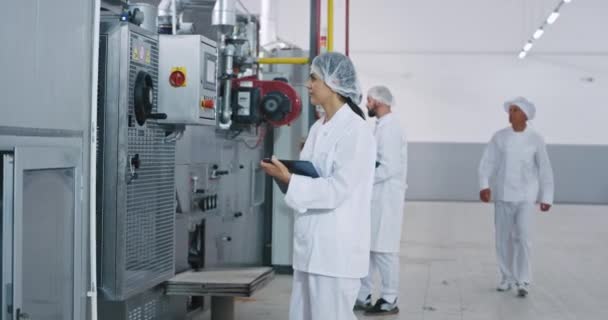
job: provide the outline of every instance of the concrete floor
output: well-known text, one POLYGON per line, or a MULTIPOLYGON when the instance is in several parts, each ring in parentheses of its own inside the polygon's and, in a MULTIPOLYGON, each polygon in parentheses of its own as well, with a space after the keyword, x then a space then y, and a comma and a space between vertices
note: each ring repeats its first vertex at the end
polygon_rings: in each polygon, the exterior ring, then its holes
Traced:
MULTIPOLYGON (((407 204, 402 241, 401 260, 401 279, 399 305, 401 312, 396 316, 388 316, 383 319, 433 320, 438 319, 480 320, 499 319, 538 320, 557 320, 608 319, 608 207, 558 205, 548 214, 538 213, 534 230, 533 259, 534 280, 529 298, 517 298, 514 292, 500 293, 494 290, 498 280, 493 237, 493 206, 474 203, 430 203, 416 202, 407 204)), ((236 313, 237 319, 258 320, 287 320, 291 283, 291 276, 278 276, 268 286, 251 298, 238 300, 236 313)), ((366 319, 361 313, 358 319, 366 319)))

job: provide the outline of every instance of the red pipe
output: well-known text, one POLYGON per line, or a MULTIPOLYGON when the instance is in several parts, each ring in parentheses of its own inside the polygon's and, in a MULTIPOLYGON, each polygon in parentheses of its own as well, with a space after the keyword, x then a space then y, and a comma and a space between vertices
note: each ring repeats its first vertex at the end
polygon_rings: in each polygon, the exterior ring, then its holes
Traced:
POLYGON ((315 55, 319 55, 320 53, 321 28, 321 0, 316 0, 316 36, 317 42, 316 51, 315 55))
POLYGON ((345 55, 348 56, 349 56, 349 25, 350 27, 349 18, 350 14, 349 13, 350 9, 349 5, 350 1, 349 0, 345 0, 346 3, 345 8, 345 19, 346 23, 345 28, 345 55))

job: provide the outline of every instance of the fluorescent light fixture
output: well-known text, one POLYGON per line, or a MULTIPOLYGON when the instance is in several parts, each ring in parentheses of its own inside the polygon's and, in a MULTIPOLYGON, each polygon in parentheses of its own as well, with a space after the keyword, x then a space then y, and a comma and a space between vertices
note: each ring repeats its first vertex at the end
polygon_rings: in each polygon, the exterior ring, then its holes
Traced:
POLYGON ((549 17, 548 17, 546 22, 549 24, 553 24, 558 18, 560 14, 556 11, 555 11, 551 13, 549 17))
POLYGON ((520 60, 521 59, 524 59, 526 57, 527 53, 525 51, 521 51, 518 56, 520 60))
POLYGON ((544 20, 537 30, 536 29, 532 36, 525 44, 522 50, 517 56, 521 59, 525 58, 528 53, 532 49, 534 41, 540 39, 543 35, 547 26, 554 24, 560 15, 560 10, 563 5, 572 2, 572 0, 561 0, 558 4, 550 14, 545 21, 544 20))

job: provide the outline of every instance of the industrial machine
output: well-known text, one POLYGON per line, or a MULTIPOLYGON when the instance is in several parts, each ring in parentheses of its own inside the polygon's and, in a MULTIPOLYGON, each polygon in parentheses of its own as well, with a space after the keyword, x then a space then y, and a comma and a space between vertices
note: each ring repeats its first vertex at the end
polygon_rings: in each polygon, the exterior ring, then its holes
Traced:
POLYGON ((98 199, 100 286, 104 300, 123 300, 152 287, 174 275, 174 255, 173 251, 175 198, 174 180, 175 162, 175 142, 157 121, 166 118, 166 114, 158 112, 157 100, 158 76, 158 35, 121 20, 114 13, 102 16, 100 43, 100 70, 98 116, 99 157, 98 162, 98 199))
MULTIPOLYGON (((217 40, 198 34, 156 34, 157 30, 167 31, 167 13, 166 1, 162 0, 157 29, 145 23, 149 5, 129 4, 130 11, 121 13, 107 12, 102 15, 100 45, 98 132, 98 248, 100 301, 99 312, 100 319, 150 320, 185 317, 187 313, 208 308, 210 302, 197 296, 165 296, 165 281, 183 271, 227 267, 258 266, 271 262, 268 253, 272 185, 259 166, 260 160, 272 152, 272 135, 275 128, 294 123, 302 111, 302 103, 298 93, 285 77, 264 78, 257 63, 259 23, 256 18, 227 8, 234 2, 218 1, 213 12, 207 11, 209 18, 220 17, 216 24, 217 40)), ((198 22, 197 31, 212 28, 211 20, 198 22)), ((187 10, 187 2, 182 2, 177 8, 187 10)), ((175 12, 181 19, 184 12, 175 12)))

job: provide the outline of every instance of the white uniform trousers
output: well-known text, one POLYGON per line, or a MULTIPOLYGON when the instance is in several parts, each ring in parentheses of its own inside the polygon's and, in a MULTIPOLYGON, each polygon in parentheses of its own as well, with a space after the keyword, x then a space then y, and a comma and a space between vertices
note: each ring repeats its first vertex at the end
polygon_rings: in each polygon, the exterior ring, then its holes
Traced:
POLYGON ((360 279, 354 278, 340 278, 318 275, 294 270, 292 291, 289 315, 289 320, 357 320, 353 310, 358 291, 360 287, 360 279))
POLYGON ((376 252, 372 251, 370 254, 370 270, 367 277, 363 278, 361 288, 359 292, 358 299, 364 301, 368 295, 372 293, 373 287, 373 276, 376 271, 379 273, 381 280, 381 284, 380 297, 390 303, 394 303, 398 297, 399 289, 399 273, 400 269, 398 253, 392 253, 376 252))
POLYGON ((531 283, 531 278, 530 254, 531 242, 530 233, 533 227, 535 204, 528 202, 509 202, 497 201, 495 204, 495 236, 498 264, 503 281, 507 281, 511 283, 531 283))

